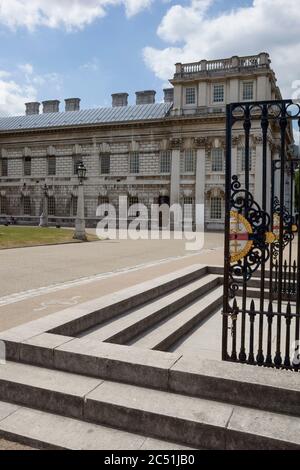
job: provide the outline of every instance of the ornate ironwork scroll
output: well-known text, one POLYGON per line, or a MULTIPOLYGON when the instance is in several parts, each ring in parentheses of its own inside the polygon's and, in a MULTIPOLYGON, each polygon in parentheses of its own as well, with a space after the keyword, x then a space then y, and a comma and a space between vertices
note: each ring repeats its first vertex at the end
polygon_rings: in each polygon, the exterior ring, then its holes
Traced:
POLYGON ((278 100, 250 103, 234 103, 226 106, 226 174, 224 276, 224 284, 222 344, 222 359, 262 366, 300 370, 297 351, 294 346, 300 344, 300 245, 299 222, 300 200, 300 160, 296 153, 292 133, 293 121, 297 123, 300 132, 300 105, 290 100, 278 100), (241 177, 232 174, 232 146, 244 145, 244 163, 241 177), (251 144, 256 146, 255 173, 251 164, 251 144), (260 197, 259 201, 251 192, 254 180, 260 197), (241 137, 237 143, 235 138, 237 134, 241 137))
POLYGON ((249 281, 253 275, 260 267, 263 259, 267 262, 270 256, 269 243, 275 241, 275 236, 269 232, 270 222, 270 217, 268 213, 262 210, 250 192, 242 188, 238 178, 236 175, 232 177, 231 194, 231 205, 232 209, 231 214, 230 252, 231 258, 229 290, 231 299, 235 297, 240 285, 245 281, 249 281))
POLYGON ((276 237, 274 244, 273 253, 273 259, 277 259, 281 248, 285 248, 291 243, 292 243, 298 230, 298 228, 295 222, 295 217, 290 214, 286 206, 281 207, 280 201, 278 197, 275 197, 273 207, 273 231, 276 237), (283 225, 284 229, 283 236, 282 240, 280 240, 280 231, 281 209, 283 213, 283 225))

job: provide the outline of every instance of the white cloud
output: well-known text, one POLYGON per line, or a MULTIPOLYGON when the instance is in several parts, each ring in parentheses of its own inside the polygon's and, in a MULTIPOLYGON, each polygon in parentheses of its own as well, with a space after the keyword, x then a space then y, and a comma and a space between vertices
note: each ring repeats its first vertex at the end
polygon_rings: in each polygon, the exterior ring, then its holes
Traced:
POLYGON ((124 5, 127 17, 130 17, 149 7, 153 0, 0 0, 0 22, 10 28, 25 27, 32 30, 40 26, 44 26, 52 28, 64 28, 68 30, 80 29, 90 24, 97 19, 105 16, 108 7, 113 6, 124 5))
POLYGON ((253 0, 252 6, 229 11, 213 17, 209 15, 209 7, 215 0, 192 0, 188 6, 175 5, 170 8, 162 20, 157 30, 158 36, 168 44, 163 50, 150 47, 144 49, 144 60, 160 79, 165 80, 172 77, 174 73, 174 63, 198 61, 202 59, 217 59, 234 55, 242 55, 255 54, 265 50, 270 53, 271 59, 281 87, 285 97, 290 97, 293 91, 291 87, 293 81, 300 78, 300 64, 299 60, 300 40, 299 28, 300 24, 300 15, 299 0, 253 0))
POLYGON ((25 64, 19 64, 14 71, 9 72, 4 70, 0 70, 0 116, 16 115, 23 114, 25 110, 24 103, 32 101, 36 101, 38 95, 51 92, 61 92, 63 81, 62 77, 56 73, 50 73, 40 74, 36 73, 32 64, 27 63, 25 64))
POLYGON ((19 65, 19 68, 21 71, 22 72, 28 76, 32 75, 33 73, 33 68, 32 64, 26 63, 27 64, 23 64, 19 65))
POLYGON ((6 80, 5 77, 7 77, 7 72, 3 71, 0 71, 0 116, 16 115, 20 114, 24 114, 24 103, 30 101, 34 101, 36 98, 36 92, 35 88, 27 85, 18 84, 15 80, 6 80))
POLYGON ((88 62, 85 63, 80 66, 80 69, 86 71, 94 72, 98 71, 100 67, 98 59, 94 57, 93 59, 88 62))

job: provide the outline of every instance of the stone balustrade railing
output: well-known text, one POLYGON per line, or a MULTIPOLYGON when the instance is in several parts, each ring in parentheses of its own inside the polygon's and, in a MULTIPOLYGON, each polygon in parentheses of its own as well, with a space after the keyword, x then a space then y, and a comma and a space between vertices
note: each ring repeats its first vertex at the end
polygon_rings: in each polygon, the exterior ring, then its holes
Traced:
POLYGON ((235 69, 244 69, 265 67, 269 68, 271 62, 268 53, 260 53, 260 55, 239 57, 237 56, 227 59, 214 60, 210 61, 204 60, 198 62, 190 63, 184 63, 186 64, 178 63, 176 65, 176 75, 195 74, 210 72, 227 71, 235 69))

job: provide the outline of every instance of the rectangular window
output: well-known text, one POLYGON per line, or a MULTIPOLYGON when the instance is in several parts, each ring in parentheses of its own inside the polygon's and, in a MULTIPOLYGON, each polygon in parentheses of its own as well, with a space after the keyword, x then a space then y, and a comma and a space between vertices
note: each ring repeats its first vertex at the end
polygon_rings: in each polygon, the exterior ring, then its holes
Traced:
POLYGON ((243 100, 246 101, 252 101, 254 96, 254 91, 253 82, 244 82, 243 85, 243 100))
POLYGON ((55 176, 56 174, 56 158, 55 156, 52 156, 48 157, 48 175, 51 176, 55 176))
POLYGON ((24 196, 23 199, 23 214, 26 215, 31 215, 31 200, 29 196, 24 196))
POLYGON ((222 172, 223 170, 223 149, 219 148, 214 148, 211 153, 212 165, 212 172, 222 172))
POLYGON ((223 103, 224 101, 224 85, 214 85, 213 90, 213 102, 216 103, 223 103))
POLYGON ((31 157, 25 157, 24 162, 24 176, 31 176, 31 157))
POLYGON ((128 216, 133 217, 137 217, 139 216, 139 212, 133 209, 132 206, 139 203, 138 197, 136 196, 129 196, 128 201, 128 216))
POLYGON ((196 104, 196 89, 193 87, 189 87, 184 91, 186 92, 185 95, 186 100, 185 101, 187 105, 192 104, 196 104))
MULTIPOLYGON (((241 171, 244 172, 245 172, 246 166, 245 164, 246 160, 245 148, 243 147, 242 147, 238 149, 238 154, 240 158, 241 164, 241 171)), ((249 171, 252 171, 252 161, 253 151, 250 147, 249 152, 249 171)))
POLYGON ((3 177, 7 177, 8 175, 8 159, 6 158, 2 158, 1 161, 1 176, 3 177))
POLYGON ((98 205, 109 204, 109 197, 107 196, 99 196, 98 199, 98 205))
POLYGON ((76 196, 72 196, 71 203, 71 216, 76 217, 77 215, 77 209, 78 197, 76 196))
POLYGON ((211 207, 210 205, 211 213, 211 219, 216 220, 220 220, 222 217, 222 199, 219 197, 212 197, 211 200, 211 207))
POLYGON ((48 199, 48 215, 51 216, 55 216, 56 210, 56 204, 55 197, 53 196, 49 196, 48 199))
POLYGON ((187 173, 194 173, 195 171, 195 154, 194 150, 190 149, 189 149, 185 151, 184 158, 184 172, 187 173))
POLYGON ((8 213, 8 201, 6 196, 0 196, 0 214, 5 215, 9 214, 8 213))
POLYGON ((162 151, 160 154, 160 173, 164 173, 169 174, 171 173, 171 151, 162 151))
POLYGON ((73 174, 76 175, 77 175, 77 170, 79 165, 82 161, 82 157, 80 156, 74 156, 73 159, 73 174))
MULTIPOLYGON (((104 216, 108 216, 109 214, 109 197, 107 196, 98 196, 98 207, 100 206, 104 206, 104 216)), ((103 215, 103 212, 102 213, 103 215)))
POLYGON ((139 161, 139 154, 136 152, 132 152, 129 157, 130 161, 130 173, 135 174, 139 173, 140 168, 139 161))
POLYGON ((184 206, 183 207, 184 220, 193 220, 194 206, 194 198, 192 197, 184 197, 183 202, 184 206))
POLYGON ((110 154, 106 153, 104 153, 100 155, 100 170, 101 174, 110 174, 110 154))

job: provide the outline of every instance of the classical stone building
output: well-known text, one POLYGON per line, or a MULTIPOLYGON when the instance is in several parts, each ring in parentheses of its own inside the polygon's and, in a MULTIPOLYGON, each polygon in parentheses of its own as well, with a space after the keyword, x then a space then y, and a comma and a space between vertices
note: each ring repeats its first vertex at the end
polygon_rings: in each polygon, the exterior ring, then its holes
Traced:
MULTIPOLYGON (((17 217, 28 223, 37 222, 42 210, 45 183, 48 188, 48 211, 52 221, 67 224, 73 223, 77 204, 77 165, 82 159, 87 169, 87 178, 85 182, 85 213, 88 225, 95 226, 97 221, 96 210, 99 203, 110 202, 117 206, 119 195, 128 195, 130 205, 139 201, 149 207, 154 203, 205 204, 205 221, 207 229, 222 229, 224 216, 225 148, 225 105, 230 102, 259 100, 282 99, 276 83, 276 79, 268 53, 262 53, 256 56, 241 57, 176 65, 175 75, 170 81, 172 88, 164 90, 164 103, 155 103, 155 91, 136 92, 136 105, 128 106, 128 93, 112 94, 112 107, 80 111, 80 99, 65 99, 65 112, 59 112, 59 101, 45 101, 40 113, 40 103, 27 103, 26 115, 0 119, 0 215, 17 217)), ((251 139, 251 188, 259 202, 261 187, 261 171, 257 171, 262 157, 262 144, 259 127, 251 139)), ((244 170, 244 144, 241 129, 235 127, 233 137, 233 171, 242 177, 244 170)), ((276 158, 278 151, 276 140, 279 132, 270 125, 268 159, 276 158)))

